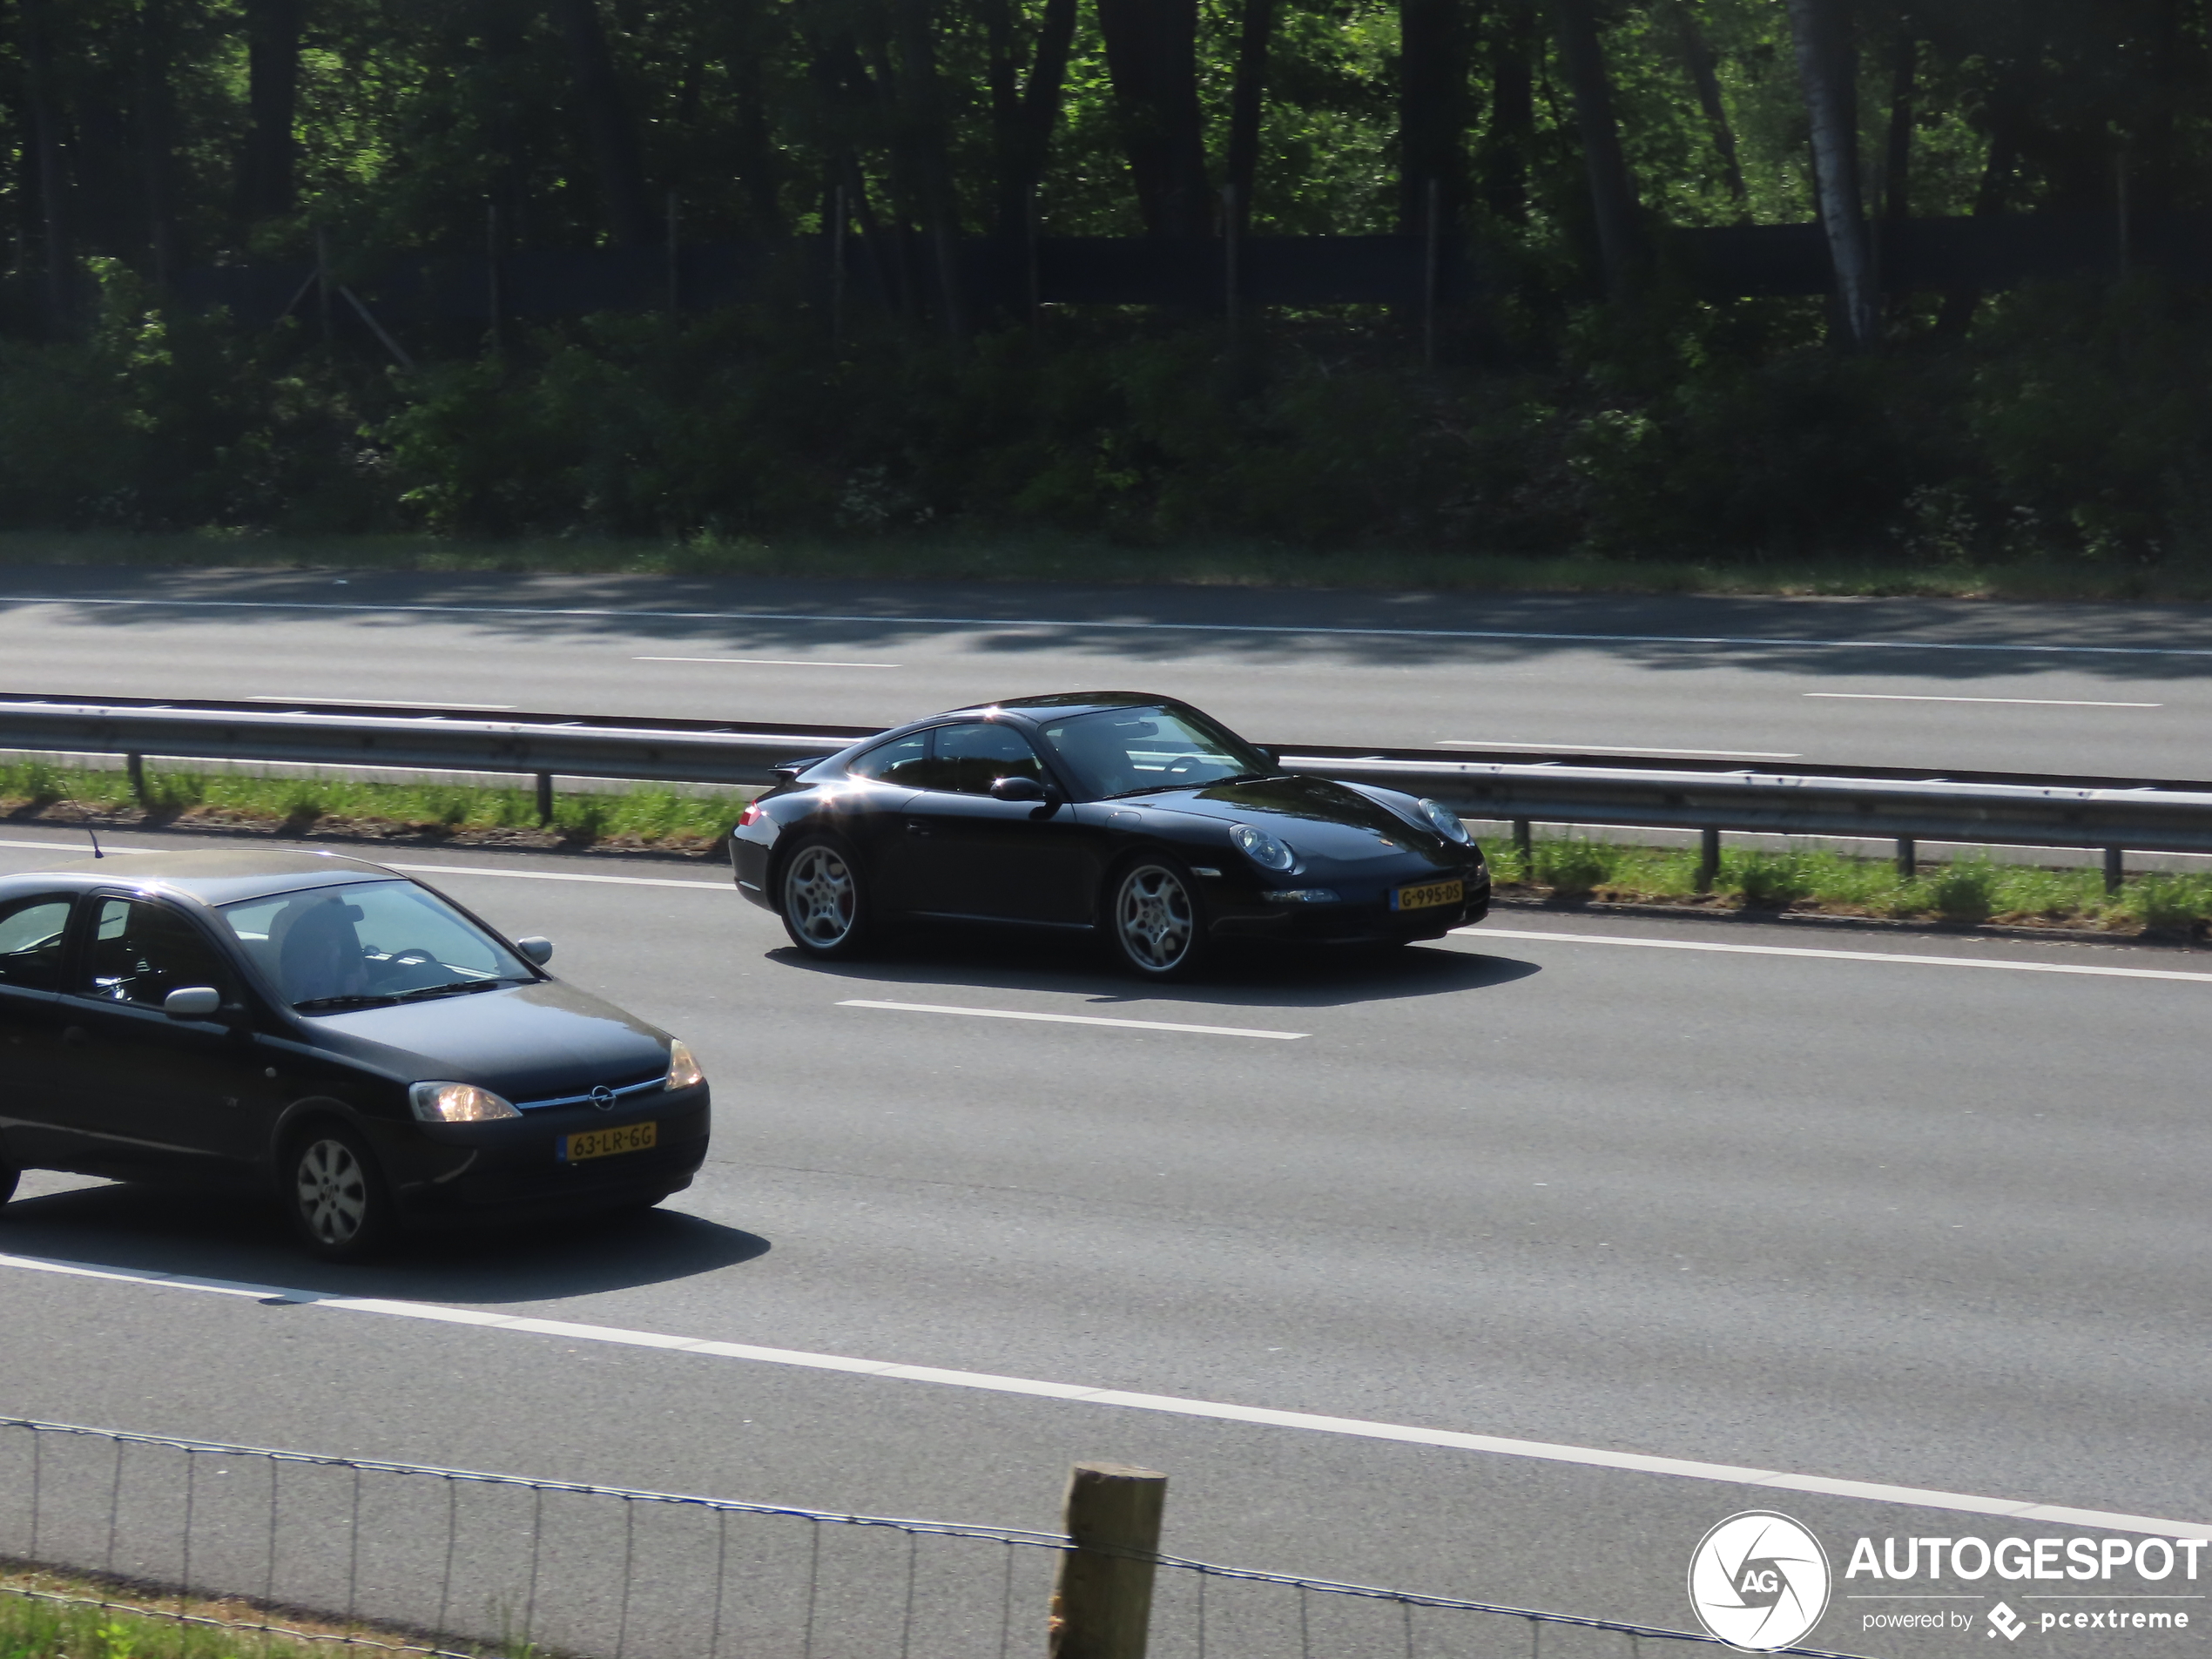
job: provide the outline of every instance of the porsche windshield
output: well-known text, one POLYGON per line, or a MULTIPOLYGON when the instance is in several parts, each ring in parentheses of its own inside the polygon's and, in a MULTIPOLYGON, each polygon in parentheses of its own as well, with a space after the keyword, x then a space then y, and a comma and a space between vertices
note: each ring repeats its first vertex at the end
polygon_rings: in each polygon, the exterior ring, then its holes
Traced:
POLYGON ((1098 799, 1157 789, 1209 785, 1237 778, 1268 776, 1274 769, 1264 755, 1224 730, 1183 711, 1155 708, 1111 710, 1084 714, 1041 729, 1087 798, 1098 799))
POLYGON ((507 948, 435 895, 409 880, 368 880, 222 906, 220 912, 244 948, 293 1007, 305 1012, 327 1011, 465 992, 534 979, 536 974, 507 948))

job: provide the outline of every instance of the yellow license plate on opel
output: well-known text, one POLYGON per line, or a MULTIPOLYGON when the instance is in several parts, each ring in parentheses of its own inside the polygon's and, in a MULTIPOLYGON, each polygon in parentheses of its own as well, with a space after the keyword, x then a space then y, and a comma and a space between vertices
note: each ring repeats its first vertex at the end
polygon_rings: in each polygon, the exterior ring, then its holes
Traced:
POLYGON ((1464 880, 1455 880, 1405 886, 1394 889, 1391 895, 1391 908, 1395 911, 1407 911, 1456 905, 1464 901, 1464 880))
POLYGON ((556 1157, 561 1162, 572 1163, 653 1149, 657 1144, 657 1122, 650 1121, 582 1132, 561 1136, 556 1144, 556 1157))

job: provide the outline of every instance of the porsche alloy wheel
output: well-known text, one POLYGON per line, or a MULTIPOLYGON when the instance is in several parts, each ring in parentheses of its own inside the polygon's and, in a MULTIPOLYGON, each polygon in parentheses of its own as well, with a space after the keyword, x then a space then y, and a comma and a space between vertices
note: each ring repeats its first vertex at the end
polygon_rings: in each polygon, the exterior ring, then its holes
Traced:
POLYGON ((781 877, 779 912, 792 941, 808 954, 825 957, 844 954, 856 948, 866 929, 867 918, 860 876, 842 846, 819 839, 803 845, 790 856, 781 877))
POLYGON ((1111 937, 1120 956, 1130 968, 1147 978, 1165 979, 1184 975, 1195 967, 1204 948, 1203 915, 1187 872, 1163 862, 1144 860, 1126 868, 1115 887, 1111 907, 1111 937))

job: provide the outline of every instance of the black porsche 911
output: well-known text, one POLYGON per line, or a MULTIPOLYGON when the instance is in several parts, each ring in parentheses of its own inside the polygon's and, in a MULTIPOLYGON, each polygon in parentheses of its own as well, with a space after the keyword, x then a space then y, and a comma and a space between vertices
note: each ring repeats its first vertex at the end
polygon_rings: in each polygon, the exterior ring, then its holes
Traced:
POLYGON ((1103 691, 1025 698, 932 716, 874 736, 840 753, 779 767, 785 779, 747 807, 730 841, 736 882, 747 899, 778 912, 792 941, 810 956, 835 957, 857 950, 884 924, 903 918, 987 922, 1102 934, 1128 968, 1147 979, 1169 980, 1194 971, 1218 941, 1277 938, 1327 943, 1388 943, 1433 938, 1487 914, 1491 881, 1482 853, 1458 817, 1441 804, 1383 789, 1285 772, 1276 759, 1189 705, 1145 693, 1103 691))
POLYGON ((276 1194, 308 1249, 335 1260, 369 1255, 414 1220, 644 1208, 688 1185, 708 1147, 710 1089, 684 1043, 543 971, 553 947, 544 939, 505 940, 443 895, 395 871, 343 855, 259 850, 135 855, 0 878, 0 1204, 24 1169, 46 1168, 130 1180, 180 1180, 276 1194))

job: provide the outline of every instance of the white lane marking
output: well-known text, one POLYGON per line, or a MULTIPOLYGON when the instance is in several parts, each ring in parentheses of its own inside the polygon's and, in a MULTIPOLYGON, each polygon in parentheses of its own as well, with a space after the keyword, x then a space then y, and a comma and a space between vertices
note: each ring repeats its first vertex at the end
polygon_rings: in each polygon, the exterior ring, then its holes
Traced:
POLYGON ((885 663, 836 662, 816 659, 768 659, 731 658, 640 655, 633 658, 635 661, 692 664, 719 664, 749 665, 794 666, 855 669, 894 670, 902 665, 885 663))
POLYGON ((2149 980, 2212 982, 2212 973, 1964 958, 1945 956, 1703 941, 1693 941, 1495 928, 1484 925, 1453 929, 1454 934, 1472 937, 1489 936, 1530 941, 1897 964, 2149 980))
POLYGON ((378 707, 384 706, 428 709, 457 708, 463 711, 511 711, 518 705, 471 702, 463 705, 393 698, 358 698, 324 697, 289 698, 257 694, 243 699, 249 702, 285 705, 302 705, 378 707))
POLYGON ((1710 1480, 1912 1507, 2178 1537, 2212 1538, 2212 1525, 2027 1501, 1325 1415, 719 1341, 388 1298, 352 1297, 325 1291, 149 1271, 132 1271, 60 1259, 0 1254, 0 1267, 558 1338, 1027 1396, 1645 1474, 1710 1480))
MULTIPOLYGON (((589 873, 507 870, 473 867, 460 867, 370 860, 388 868, 412 873, 604 884, 734 891, 732 883, 589 873)), ((0 839, 0 852, 16 848, 90 853, 86 843, 0 839)), ((179 850, 172 848, 145 848, 108 846, 103 848, 105 854, 150 854, 179 850)))
POLYGON ((1674 747, 1646 747, 1552 743, 1493 742, 1483 740, 1442 740, 1438 746, 1589 753, 1622 753, 1773 759, 1801 759, 1801 754, 1768 752, 1740 752, 1674 747))
POLYGON ((1041 628, 1215 634, 1416 638, 1930 651, 1951 653, 2212 658, 2212 647, 2101 646, 2023 643, 1979 643, 1713 636, 1683 636, 1554 631, 1420 629, 1350 625, 1146 622, 1094 619, 706 610, 279 600, 146 599, 65 595, 0 594, 0 604, 47 604, 167 609, 282 610, 332 612, 728 622, 764 622, 1001 629, 1041 628))
POLYGON ((1302 1040, 1311 1034, 1263 1029, 962 1007, 866 1000, 846 1000, 837 1006, 861 1008, 1127 1028, 1167 1032, 1278 1040, 1302 1040))
POLYGON ((2010 705, 2044 706, 2075 706, 2144 709, 2160 709, 2166 705, 2159 703, 2043 698, 1985 697, 1956 695, 1809 692, 1802 694, 1806 698, 1846 700, 1871 700, 2010 705))

